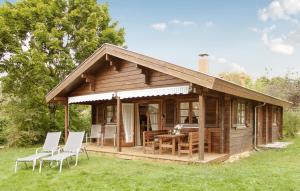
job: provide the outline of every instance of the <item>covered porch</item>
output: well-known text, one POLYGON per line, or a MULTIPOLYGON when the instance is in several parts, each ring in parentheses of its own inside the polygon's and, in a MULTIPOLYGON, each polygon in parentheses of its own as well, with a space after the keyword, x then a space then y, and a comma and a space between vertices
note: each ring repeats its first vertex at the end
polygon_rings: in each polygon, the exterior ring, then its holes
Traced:
POLYGON ((216 162, 225 160, 227 156, 224 146, 225 142, 224 134, 222 122, 224 113, 222 105, 224 101, 217 95, 205 93, 202 87, 190 85, 185 85, 124 91, 114 92, 108 92, 88 95, 68 97, 68 102, 65 106, 65 130, 66 136, 69 129, 69 106, 72 104, 89 104, 92 108, 92 124, 101 127, 98 131, 104 134, 109 131, 111 132, 115 130, 115 134, 114 138, 106 139, 102 136, 98 142, 87 144, 87 150, 102 153, 115 155, 124 158, 132 158, 147 159, 165 161, 171 161, 200 163, 216 162), (164 131, 164 134, 172 134, 174 127, 179 124, 181 124, 194 127, 185 130, 198 132, 196 150, 191 157, 185 154, 178 156, 177 152, 178 148, 178 139, 174 146, 175 152, 167 152, 163 154, 159 154, 157 150, 152 153, 145 152, 143 149, 145 146, 145 132, 164 131))

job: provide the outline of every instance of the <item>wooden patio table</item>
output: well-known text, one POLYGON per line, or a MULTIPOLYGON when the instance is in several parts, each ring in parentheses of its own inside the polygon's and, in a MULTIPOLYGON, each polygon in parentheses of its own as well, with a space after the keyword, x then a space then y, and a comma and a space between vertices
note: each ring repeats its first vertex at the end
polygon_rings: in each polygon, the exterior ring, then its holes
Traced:
POLYGON ((164 135, 159 135, 155 136, 159 139, 159 154, 162 154, 162 148, 168 148, 172 149, 172 155, 175 155, 176 143, 181 137, 184 137, 188 135, 182 134, 174 134, 176 135, 168 134, 162 134, 164 135), (163 140, 166 139, 172 139, 172 143, 171 145, 169 144, 163 144, 163 140))

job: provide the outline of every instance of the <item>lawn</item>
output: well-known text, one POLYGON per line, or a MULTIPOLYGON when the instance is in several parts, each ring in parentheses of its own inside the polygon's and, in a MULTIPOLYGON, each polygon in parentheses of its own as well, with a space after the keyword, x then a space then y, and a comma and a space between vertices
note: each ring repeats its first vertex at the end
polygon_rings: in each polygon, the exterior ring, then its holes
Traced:
POLYGON ((29 169, 22 168, 17 174, 13 173, 14 161, 18 156, 23 156, 34 152, 34 149, 14 148, 0 150, 0 190, 6 191, 13 190, 39 190, 37 191, 49 190, 53 191, 70 190, 74 191, 83 190, 185 190, 270 190, 300 190, 300 137, 293 140, 295 144, 290 145, 288 149, 279 151, 266 151, 253 153, 249 158, 228 164, 200 165, 188 165, 170 164, 154 162, 124 160, 99 154, 91 154, 90 160, 87 160, 84 155, 81 156, 79 166, 70 168, 64 166, 63 171, 60 175, 56 168, 45 167, 40 175, 37 171, 33 172, 29 169))

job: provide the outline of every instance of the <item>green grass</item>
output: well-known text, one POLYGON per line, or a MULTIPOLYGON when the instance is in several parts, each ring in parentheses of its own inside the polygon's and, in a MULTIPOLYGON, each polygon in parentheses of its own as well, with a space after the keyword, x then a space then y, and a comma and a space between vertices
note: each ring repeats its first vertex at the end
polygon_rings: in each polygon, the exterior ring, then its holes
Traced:
POLYGON ((63 171, 60 175, 57 168, 50 168, 46 166, 40 175, 37 171, 33 172, 29 169, 22 168, 17 174, 13 173, 14 161, 17 157, 23 156, 34 152, 34 149, 13 148, 0 150, 0 190, 6 191, 13 190, 36 190, 40 191, 47 190, 55 191, 68 190, 76 191, 81 190, 183 190, 277 190, 283 191, 294 190, 300 190, 300 137, 293 140, 295 144, 291 145, 286 150, 276 151, 272 150, 254 153, 249 158, 228 164, 200 165, 188 165, 170 164, 154 162, 122 160, 117 158, 95 154, 91 155, 91 159, 87 160, 83 154, 80 159, 79 166, 70 168, 64 166, 63 171))

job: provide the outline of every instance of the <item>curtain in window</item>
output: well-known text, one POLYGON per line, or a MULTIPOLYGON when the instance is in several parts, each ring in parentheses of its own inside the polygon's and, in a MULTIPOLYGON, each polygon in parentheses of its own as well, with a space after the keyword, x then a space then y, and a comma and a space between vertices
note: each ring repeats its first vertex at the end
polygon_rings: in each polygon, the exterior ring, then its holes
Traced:
POLYGON ((126 143, 131 142, 133 142, 133 137, 134 119, 134 104, 132 103, 123 103, 122 106, 122 113, 123 123, 125 134, 125 141, 126 143))
POLYGON ((157 104, 149 104, 148 107, 148 109, 150 120, 151 129, 154 130, 158 130, 158 113, 159 105, 157 104))

